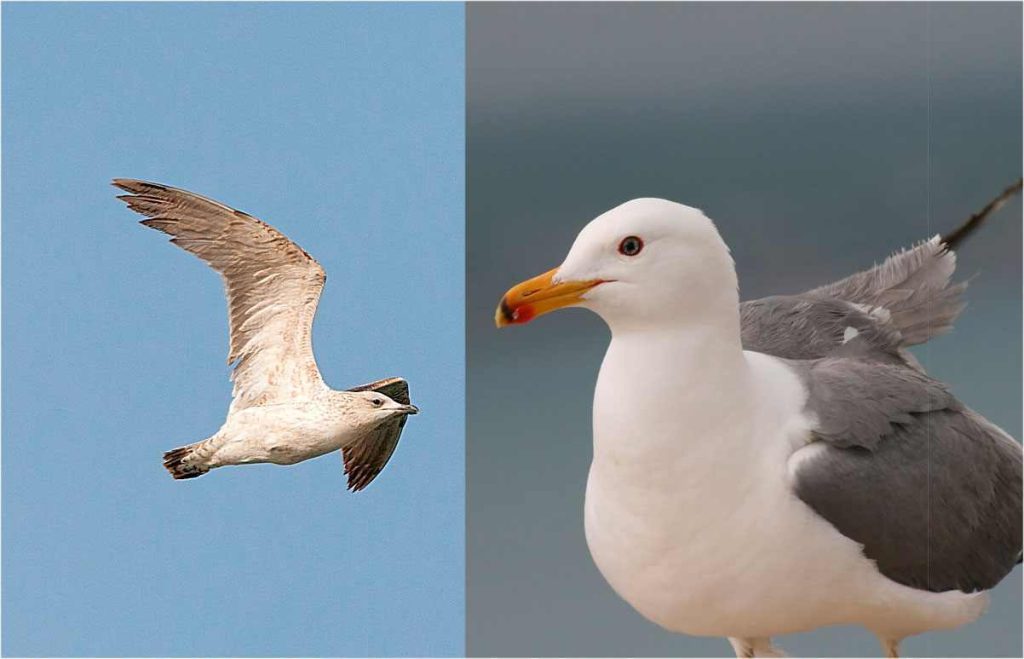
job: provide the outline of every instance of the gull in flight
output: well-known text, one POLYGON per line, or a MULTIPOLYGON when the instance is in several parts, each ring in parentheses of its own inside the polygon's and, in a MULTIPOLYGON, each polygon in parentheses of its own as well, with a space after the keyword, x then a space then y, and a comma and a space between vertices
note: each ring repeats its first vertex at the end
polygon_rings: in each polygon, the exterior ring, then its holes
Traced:
POLYGON ((930 630, 953 628, 977 619, 987 605, 987 593, 1020 562, 1022 539, 1022 455, 1020 443, 956 399, 946 385, 929 377, 906 349, 949 329, 962 308, 963 284, 949 283, 956 264, 952 248, 997 206, 1021 189, 1019 181, 954 234, 925 241, 866 271, 805 293, 739 303, 734 261, 714 225, 700 210, 661 199, 634 199, 597 217, 581 231, 561 266, 508 290, 496 313, 497 326, 522 323, 561 307, 580 306, 598 313, 613 333, 597 379, 593 411, 593 458, 587 482, 584 511, 586 539, 595 563, 612 588, 646 618, 676 633, 728 637, 738 657, 782 656, 770 637, 837 624, 858 624, 876 633, 887 656, 897 656, 901 639, 930 630))
POLYGON ((128 179, 115 179, 112 184, 130 193, 118 197, 134 211, 147 217, 140 223, 172 236, 171 242, 205 261, 223 277, 228 303, 230 343, 228 363, 233 365, 233 397, 224 425, 208 439, 164 453, 164 466, 175 479, 195 478, 221 466, 257 463, 289 465, 341 449, 349 490, 362 490, 381 472, 395 450, 408 415, 419 412, 410 402, 408 384, 397 376, 343 391, 332 390, 324 383, 314 357, 311 340, 312 322, 326 277, 320 264, 276 229, 254 217, 188 191, 154 183, 128 179))

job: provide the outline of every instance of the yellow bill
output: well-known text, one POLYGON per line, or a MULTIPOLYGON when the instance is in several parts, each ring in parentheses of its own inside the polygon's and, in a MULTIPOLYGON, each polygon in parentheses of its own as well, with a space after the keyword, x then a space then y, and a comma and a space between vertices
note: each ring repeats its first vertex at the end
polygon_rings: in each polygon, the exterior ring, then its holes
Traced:
POLYGON ((582 301, 582 295, 603 282, 603 280, 569 281, 554 283, 553 279, 557 272, 556 268, 519 284, 512 288, 503 296, 495 315, 496 326, 500 328, 513 324, 524 324, 537 317, 560 308, 575 305, 582 301))

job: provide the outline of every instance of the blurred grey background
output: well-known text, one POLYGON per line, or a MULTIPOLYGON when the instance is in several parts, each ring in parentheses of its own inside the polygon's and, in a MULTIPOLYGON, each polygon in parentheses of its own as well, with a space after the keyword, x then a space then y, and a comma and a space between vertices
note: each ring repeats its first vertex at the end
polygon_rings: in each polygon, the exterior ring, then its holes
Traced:
MULTIPOLYGON (((1021 174, 1021 4, 775 4, 494 4, 468 6, 468 535, 468 652, 488 656, 727 656, 731 651, 725 640, 677 636, 648 623, 612 592, 590 561, 581 525, 584 486, 591 455, 590 398, 609 333, 597 317, 577 309, 499 332, 493 327, 493 309, 508 286, 559 264, 580 228, 601 212, 633 197, 660 196, 702 208, 717 224, 736 260, 743 298, 804 290, 865 268, 899 248, 955 226, 1021 174)), ((968 307, 953 332, 916 351, 932 374, 951 383, 957 396, 1019 439, 1021 435, 1021 204, 1012 202, 961 250, 959 275, 973 276, 968 307)), ((990 612, 973 626, 909 639, 903 647, 906 656, 1021 656, 1021 571, 1019 567, 995 590, 990 612)), ((879 656, 874 636, 858 628, 834 628, 776 639, 795 656, 879 656)))

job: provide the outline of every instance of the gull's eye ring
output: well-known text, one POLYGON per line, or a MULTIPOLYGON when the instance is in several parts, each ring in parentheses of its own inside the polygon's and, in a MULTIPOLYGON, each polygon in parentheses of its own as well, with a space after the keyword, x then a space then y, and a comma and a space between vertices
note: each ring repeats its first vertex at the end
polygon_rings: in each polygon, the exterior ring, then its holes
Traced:
POLYGON ((635 256, 641 252, 644 246, 643 240, 637 236, 628 236, 621 241, 618 247, 618 252, 625 256, 635 256))
POLYGON ((372 404, 376 407, 381 407, 383 404, 383 399, 379 398, 376 398, 372 400, 372 404))

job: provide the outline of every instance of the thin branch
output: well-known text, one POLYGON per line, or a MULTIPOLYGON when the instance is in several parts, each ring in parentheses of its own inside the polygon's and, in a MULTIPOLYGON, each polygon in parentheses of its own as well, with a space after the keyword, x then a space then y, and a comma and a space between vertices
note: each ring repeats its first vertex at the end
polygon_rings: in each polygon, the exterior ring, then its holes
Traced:
POLYGON ((950 250, 954 249, 983 223, 986 218, 997 210, 1008 200, 1021 192, 1023 179, 1019 179, 1011 185, 979 211, 974 214, 958 228, 940 239, 950 250))

